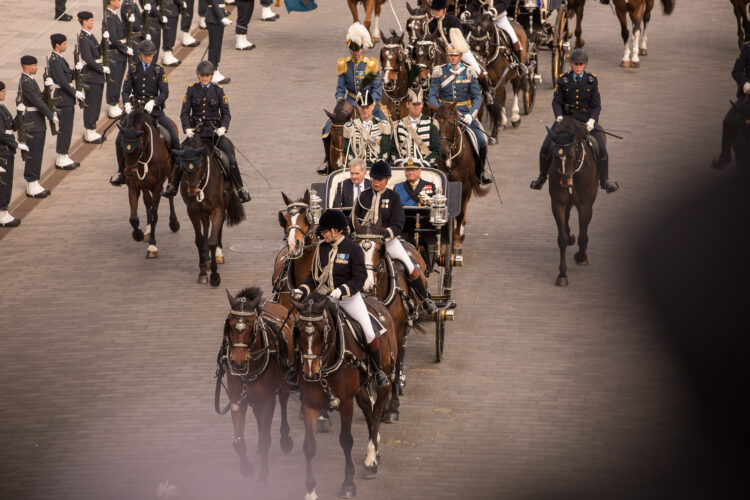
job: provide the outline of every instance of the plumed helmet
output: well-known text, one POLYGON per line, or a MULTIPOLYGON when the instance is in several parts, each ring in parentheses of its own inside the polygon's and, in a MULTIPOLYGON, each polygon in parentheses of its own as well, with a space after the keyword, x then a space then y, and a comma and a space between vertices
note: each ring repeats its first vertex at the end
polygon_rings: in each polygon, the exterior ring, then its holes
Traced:
POLYGON ((357 95, 356 101, 358 106, 370 106, 375 102, 370 89, 365 89, 360 92, 357 95))
POLYGON ((346 43, 350 50, 358 51, 364 48, 371 48, 373 45, 369 32, 365 26, 358 22, 355 22, 348 28, 346 36, 346 43))
POLYGON ((410 88, 407 93, 407 102, 414 104, 418 104, 423 103, 423 91, 421 87, 416 90, 410 88))
POLYGON ((150 40, 143 40, 138 46, 138 50, 139 54, 146 55, 151 55, 155 54, 156 50, 155 44, 150 40))
POLYGON ((342 211, 337 209, 327 209, 322 214, 319 220, 318 231, 337 229, 341 231, 346 231, 348 228, 348 219, 342 211))
POLYGON ((447 9, 448 5, 448 0, 432 0, 431 2, 430 9, 433 10, 438 10, 447 9))
POLYGON ((588 64, 588 58, 587 54, 584 50, 579 48, 573 51, 570 56, 570 63, 583 63, 588 64))
POLYGON ((199 63, 196 68, 196 73, 199 75, 209 75, 215 73, 215 69, 214 64, 207 60, 204 60, 199 63))
POLYGON ((391 177, 391 165, 387 162, 383 160, 378 160, 380 161, 375 162, 370 169, 370 177, 374 179, 382 179, 386 178, 391 177))

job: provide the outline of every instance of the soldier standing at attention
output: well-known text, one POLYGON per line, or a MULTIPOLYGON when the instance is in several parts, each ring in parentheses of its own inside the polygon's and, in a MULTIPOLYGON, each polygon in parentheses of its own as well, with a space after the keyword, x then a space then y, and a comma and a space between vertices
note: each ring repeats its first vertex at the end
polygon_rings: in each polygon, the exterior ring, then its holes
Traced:
POLYGON ((118 106, 120 95, 121 87, 127 64, 127 57, 133 55, 133 49, 126 47, 125 30, 121 20, 117 13, 117 9, 120 9, 123 0, 107 0, 108 6, 105 12, 107 23, 110 46, 113 51, 110 62, 111 77, 112 81, 107 83, 106 90, 106 100, 109 107, 107 114, 109 118, 116 118, 122 115, 122 109, 118 106))
POLYGON ((219 68, 224 30, 225 26, 231 25, 232 21, 227 17, 227 13, 224 9, 221 0, 207 0, 206 16, 205 21, 209 35, 208 60, 213 64, 215 71, 212 79, 212 83, 217 84, 228 84, 231 80, 220 73, 219 68))
POLYGON ((100 145, 106 138, 96 131, 96 124, 100 115, 105 76, 110 73, 110 69, 102 65, 102 58, 100 52, 100 44, 92 32, 94 25, 93 14, 88 11, 80 11, 77 16, 82 29, 78 36, 79 49, 81 54, 80 69, 88 86, 85 98, 86 107, 83 113, 85 131, 84 142, 100 145))
POLYGON ((50 76, 55 88, 54 97, 58 102, 60 125, 56 141, 56 151, 57 155, 55 167, 64 170, 72 170, 80 166, 79 162, 74 161, 68 156, 74 124, 75 105, 78 100, 84 101, 85 97, 83 92, 75 90, 71 83, 73 79, 72 72, 68 63, 62 55, 67 49, 67 40, 65 35, 57 33, 50 36, 51 44, 53 49, 48 62, 50 76))
POLYGON ((20 224, 20 220, 14 217, 9 213, 8 208, 12 192, 14 165, 14 155, 17 149, 29 152, 27 145, 17 143, 13 134, 13 118, 7 108, 2 103, 5 99, 7 93, 4 82, 0 81, 0 227, 15 227, 20 224))

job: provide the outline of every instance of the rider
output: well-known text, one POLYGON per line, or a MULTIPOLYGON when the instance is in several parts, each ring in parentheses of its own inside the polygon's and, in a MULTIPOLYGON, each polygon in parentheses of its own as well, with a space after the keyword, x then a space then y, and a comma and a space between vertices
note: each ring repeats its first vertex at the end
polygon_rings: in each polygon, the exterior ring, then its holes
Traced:
POLYGON ((422 161, 416 158, 408 158, 403 161, 404 174, 406 180, 398 184, 394 187, 394 192, 398 194, 403 205, 406 206, 418 206, 425 205, 422 194, 430 197, 436 194, 436 187, 434 183, 421 179, 421 174, 423 165, 422 161))
MULTIPOLYGON (((206 142, 213 144, 224 152, 229 160, 229 173, 230 179, 234 184, 241 202, 245 203, 251 199, 248 191, 244 188, 241 176, 233 150, 232 145, 225 135, 229 126, 231 118, 227 97, 221 85, 213 84, 212 80, 215 70, 214 64, 209 61, 202 61, 197 65, 196 72, 200 82, 188 85, 183 102, 180 118, 182 127, 189 139, 196 134, 206 142)), ((162 194, 166 196, 174 196, 180 183, 182 169, 175 168, 172 181, 165 188, 162 194)))
MULTIPOLYGON (((736 97, 740 98, 750 93, 750 42, 746 42, 742 47, 735 62, 732 73, 732 76, 737 83, 738 87, 736 97)), ((718 157, 714 159, 711 166, 716 169, 721 169, 731 161, 731 143, 733 132, 732 128, 737 112, 734 106, 731 106, 724 119, 723 126, 721 148, 721 153, 718 157)))
POLYGON ((449 64, 434 68, 431 80, 428 102, 435 107, 439 107, 439 101, 456 103, 456 109, 461 115, 461 121, 474 132, 479 152, 475 166, 477 175, 482 185, 491 183, 492 179, 485 170, 487 140, 481 126, 475 117, 482 105, 482 96, 474 69, 461 63, 461 51, 450 44, 447 49, 449 64))
POLYGON ((515 0, 494 0, 492 8, 488 11, 493 17, 496 26, 506 32, 512 42, 512 47, 515 58, 515 63, 518 67, 519 71, 522 75, 526 73, 527 69, 523 62, 521 55, 521 46, 518 37, 507 16, 507 10, 515 0))
MULTIPOLYGON (((376 104, 372 113, 379 121, 388 121, 387 117, 379 103, 382 93, 382 82, 379 72, 378 59, 362 56, 363 48, 371 48, 373 44, 368 30, 357 21, 348 28, 346 36, 346 42, 350 52, 350 57, 339 58, 337 62, 337 71, 338 77, 336 91, 336 97, 337 101, 346 99, 350 104, 355 105, 357 97, 361 90, 361 83, 364 77, 368 74, 376 75, 376 80, 370 85, 373 100, 376 104)), ((322 138, 325 151, 325 163, 317 172, 322 175, 327 175, 329 166, 330 138, 331 119, 324 125, 322 138)))
MULTIPOLYGON (((131 65, 126 73, 121 95, 125 113, 130 114, 133 110, 133 103, 139 103, 143 105, 143 109, 148 113, 169 132, 170 150, 180 147, 177 133, 168 117, 162 112, 169 94, 169 90, 167 78, 163 68, 153 61, 156 48, 153 42, 145 39, 138 47, 140 61, 131 65)), ((124 154, 121 147, 121 133, 118 133, 116 141, 116 152, 118 167, 118 172, 111 177, 110 183, 115 186, 121 186, 124 182, 123 170, 125 165, 124 154)))
POLYGON ((347 165, 352 158, 364 159, 368 168, 378 160, 389 158, 392 148, 392 130, 389 120, 381 120, 374 116, 373 110, 376 105, 372 91, 368 87, 361 90, 357 97, 357 108, 360 118, 356 118, 345 125, 343 131, 344 142, 343 147, 346 157, 347 165))
POLYGON ((353 221, 357 218, 361 223, 375 225, 380 219, 382 235, 385 239, 387 253, 392 259, 399 260, 407 270, 410 288, 414 290, 422 302, 422 306, 426 312, 431 313, 436 310, 436 306, 431 300, 421 279, 419 270, 414 264, 398 238, 402 231, 405 221, 405 213, 399 195, 387 187, 388 180, 391 176, 391 167, 388 162, 381 160, 374 164, 370 170, 371 188, 364 191, 357 200, 351 215, 353 221))
MULTIPOLYGON (((601 99, 596 75, 584 71, 588 62, 588 57, 584 49, 576 49, 570 55, 571 71, 560 75, 556 83, 552 105, 554 111, 556 123, 552 125, 552 130, 566 116, 571 116, 577 120, 586 123, 586 127, 589 132, 596 140, 599 147, 599 173, 601 186, 609 194, 620 188, 617 182, 608 178, 608 155, 603 135, 600 129, 596 128, 601 109, 601 99)), ((531 183, 531 189, 541 189, 547 178, 547 174, 551 157, 551 135, 547 134, 540 152, 540 176, 531 183)))
MULTIPOLYGON (((366 338, 368 351, 375 368, 375 376, 378 387, 388 386, 389 381, 382 369, 379 347, 379 338, 375 335, 366 305, 360 293, 367 276, 364 254, 360 246, 344 236, 349 227, 347 218, 340 209, 328 209, 321 215, 317 230, 324 239, 315 250, 312 270, 302 285, 291 292, 298 301, 314 291, 327 295, 332 300, 337 302, 361 326, 366 338)), ((291 380, 296 380, 297 365, 286 376, 291 380)))
POLYGON ((436 121, 422 114, 423 104, 423 90, 419 87, 416 91, 412 89, 408 90, 406 103, 408 111, 408 116, 396 122, 393 137, 393 144, 391 155, 393 160, 413 157, 422 160, 429 166, 433 166, 441 157, 442 148, 439 129, 436 121))

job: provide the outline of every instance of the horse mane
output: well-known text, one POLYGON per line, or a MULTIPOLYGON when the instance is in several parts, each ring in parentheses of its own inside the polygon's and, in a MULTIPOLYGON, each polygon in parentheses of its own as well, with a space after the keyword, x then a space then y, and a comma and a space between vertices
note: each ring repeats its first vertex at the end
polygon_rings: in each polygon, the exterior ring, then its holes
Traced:
POLYGON ((152 118, 150 114, 146 113, 144 109, 137 108, 127 115, 125 117, 122 121, 124 126, 130 128, 134 128, 136 124, 143 123, 152 123, 152 118))
POLYGON ((383 37, 383 43, 386 44, 393 44, 398 43, 402 44, 402 38, 403 34, 401 35, 398 34, 395 29, 391 29, 390 32, 391 36, 389 37, 383 37))
POLYGON ((332 113, 334 117, 333 121, 341 123, 348 121, 355 107, 349 103, 347 99, 343 99, 338 101, 332 113))
POLYGON ((575 133, 577 137, 581 136, 585 129, 585 124, 573 118, 566 117, 558 124, 553 133, 556 135, 575 133))
POLYGON ((262 293, 262 290, 258 287, 245 287, 234 297, 238 299, 243 297, 247 299, 248 302, 251 302, 258 298, 262 293))

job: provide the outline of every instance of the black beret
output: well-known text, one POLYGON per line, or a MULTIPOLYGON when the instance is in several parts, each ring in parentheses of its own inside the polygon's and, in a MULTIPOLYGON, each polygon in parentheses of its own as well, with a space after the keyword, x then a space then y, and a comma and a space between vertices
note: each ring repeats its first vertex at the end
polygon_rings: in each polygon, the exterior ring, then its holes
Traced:
POLYGON ((370 177, 373 179, 381 179, 391 177, 391 167, 389 163, 383 160, 379 160, 374 163, 370 169, 370 177))
POLYGON ((65 35, 60 33, 57 33, 50 35, 50 39, 53 49, 55 45, 60 44, 66 41, 67 39, 65 35))
POLYGON ((328 209, 321 215, 318 226, 318 231, 333 229, 338 229, 344 232, 348 227, 348 219, 342 211, 337 209, 328 209))
POLYGON ((5 85, 4 82, 0 81, 0 91, 4 90, 5 89, 5 85))
POLYGON ((37 64, 37 58, 31 55, 23 55, 20 61, 22 65, 30 65, 37 64))
POLYGON ((93 19, 93 14, 89 11, 79 11, 77 15, 78 19, 82 21, 83 20, 93 19))

